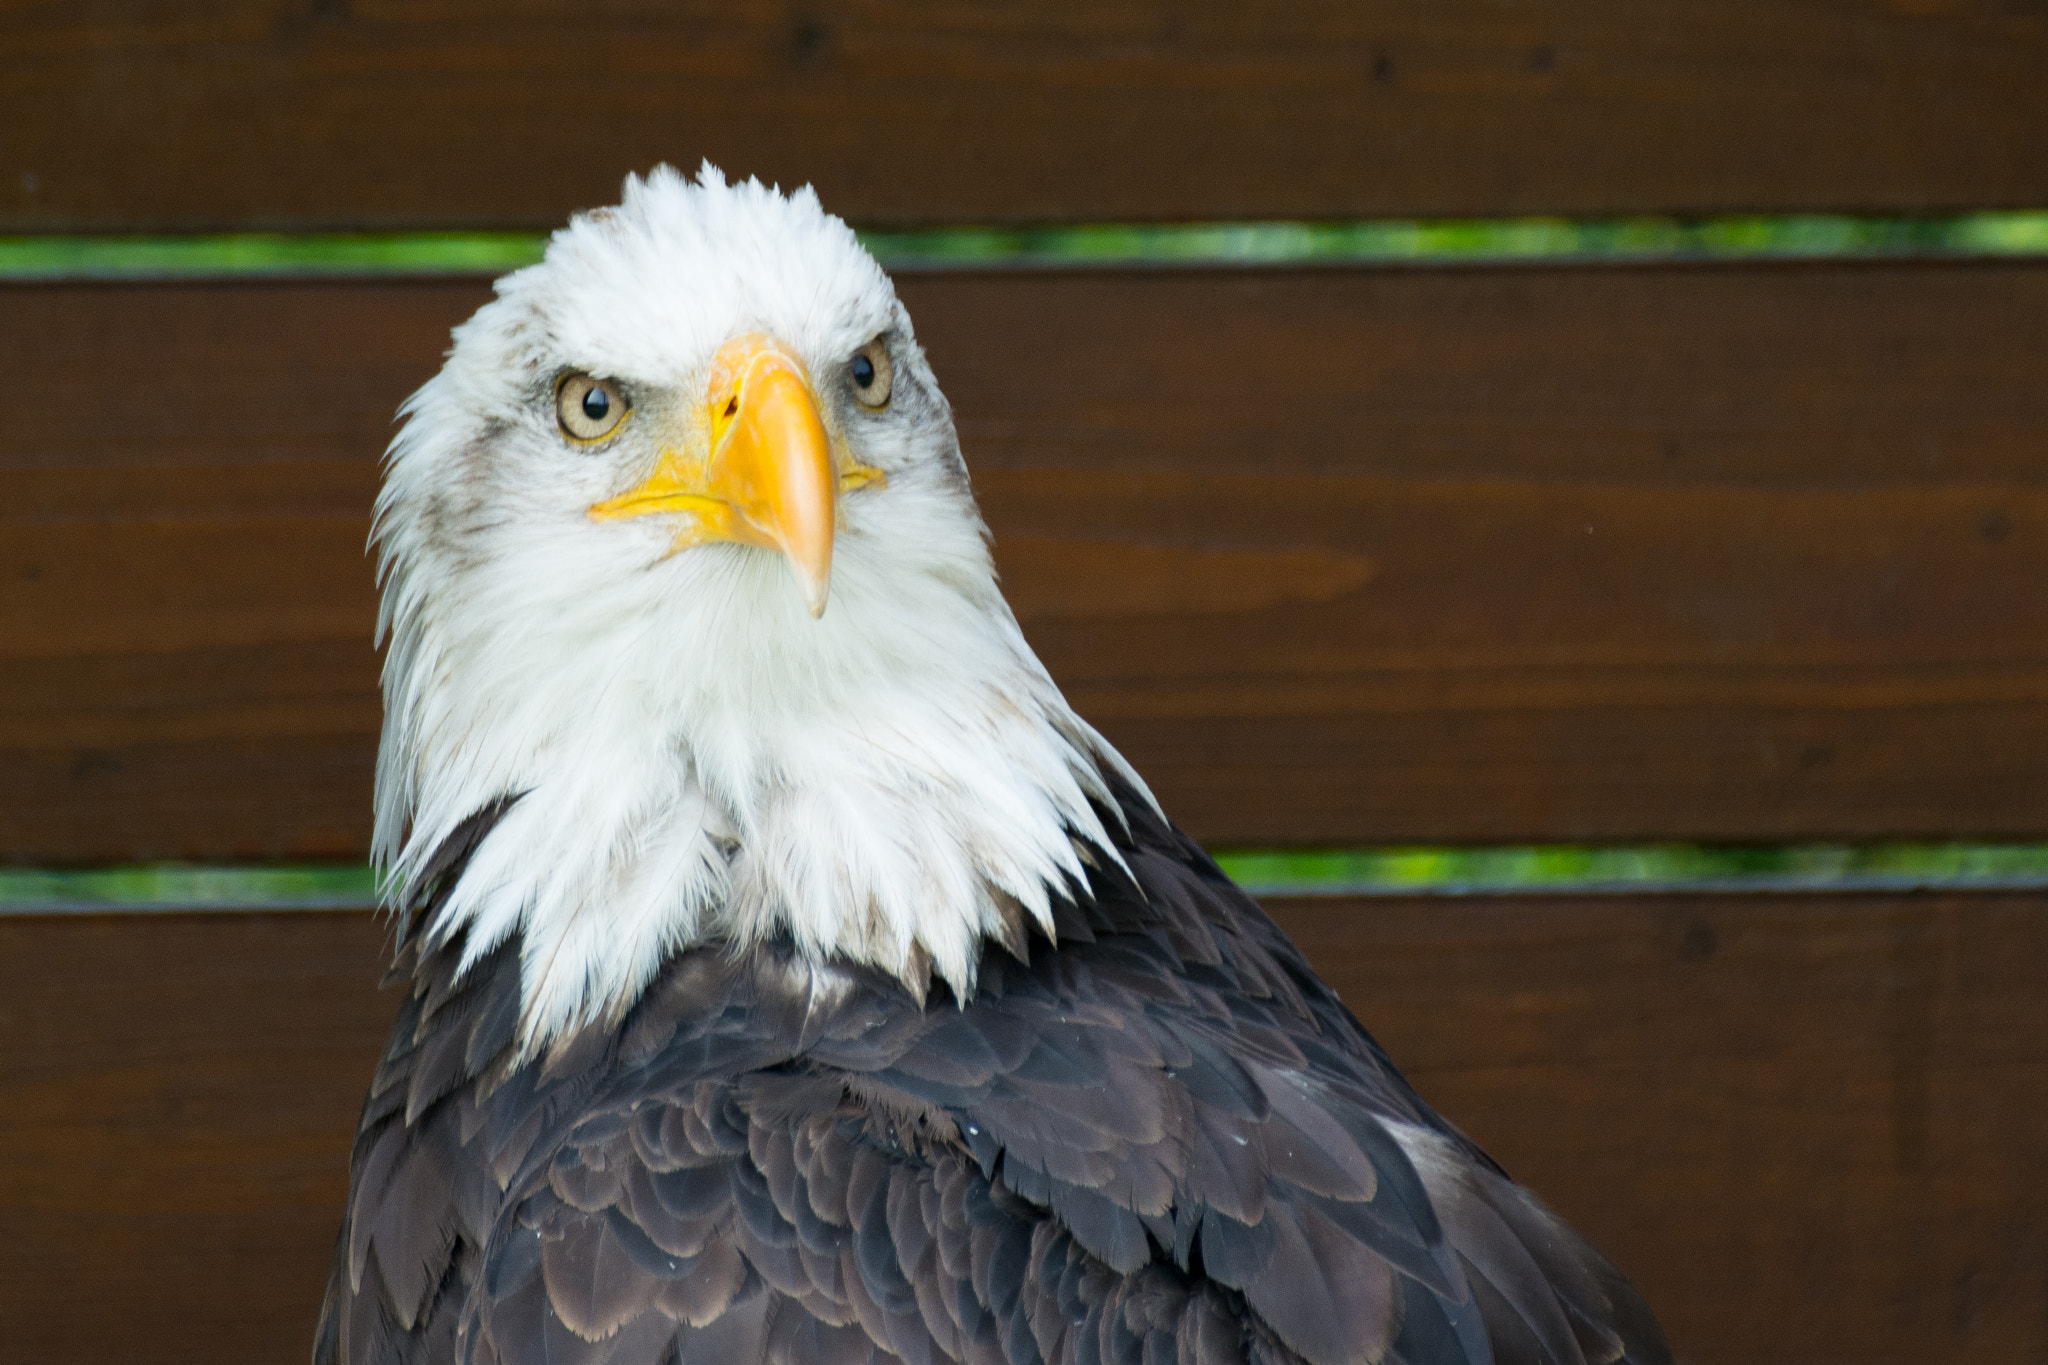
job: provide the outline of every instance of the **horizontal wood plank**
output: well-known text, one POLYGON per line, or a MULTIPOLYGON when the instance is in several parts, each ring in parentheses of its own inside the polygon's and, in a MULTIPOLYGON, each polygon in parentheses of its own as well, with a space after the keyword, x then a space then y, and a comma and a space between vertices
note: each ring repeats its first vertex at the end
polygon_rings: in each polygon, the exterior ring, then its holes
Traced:
MULTIPOLYGON (((2048 268, 1949 266, 915 276, 902 287, 957 414, 1012 600, 1054 674, 1199 837, 1226 842, 2037 837, 2048 832, 2048 593, 2048 268)), ((357 857, 364 851, 378 714, 367 521, 392 410, 437 364, 449 328, 486 297, 480 284, 15 287, 0 292, 0 360, 28 394, 0 427, 0 857, 41 863, 152 858, 357 857)))
POLYGON ((469 0, 240 0, 204 7, 26 5, 0 16, 0 232, 553 225, 573 209, 613 201, 625 171, 710 157, 738 174, 818 187, 835 211, 874 223, 1795 210, 1909 211, 2048 204, 2048 131, 2038 113, 2048 71, 2048 13, 2012 0, 1731 0, 1660 7, 1653 20, 1628 0, 1561 0, 1507 7, 1487 0, 1304 0, 1253 7, 1208 0, 1072 0, 1050 5, 840 3, 836 6, 531 0, 512 7, 469 0))
MULTIPOLYGON (((2048 1349, 2039 1288, 2048 1272, 2048 1197, 2038 1176, 2048 1151, 2048 900, 2020 895, 1821 896, 1282 901, 1274 910, 1425 1094, 1613 1256, 1663 1317, 1681 1359, 1700 1365, 1801 1365, 2033 1361, 2048 1349)), ((0 1227, 0 1326, 13 1356, 57 1365, 127 1359, 265 1365, 305 1351, 343 1198, 354 1114, 395 1003, 375 992, 386 936, 365 913, 0 918, 0 1227)))

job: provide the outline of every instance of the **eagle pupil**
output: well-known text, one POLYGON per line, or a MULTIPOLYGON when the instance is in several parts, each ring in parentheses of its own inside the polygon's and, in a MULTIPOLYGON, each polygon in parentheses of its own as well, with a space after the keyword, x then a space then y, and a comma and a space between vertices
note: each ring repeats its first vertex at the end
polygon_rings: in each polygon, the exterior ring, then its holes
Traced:
POLYGON ((875 367, 871 358, 865 355, 855 357, 852 366, 852 376, 857 386, 866 390, 873 384, 875 377, 875 367))
POLYGON ((585 416, 593 422, 601 421, 609 411, 610 401, 606 393, 600 388, 593 387, 585 393, 581 401, 581 407, 585 416))

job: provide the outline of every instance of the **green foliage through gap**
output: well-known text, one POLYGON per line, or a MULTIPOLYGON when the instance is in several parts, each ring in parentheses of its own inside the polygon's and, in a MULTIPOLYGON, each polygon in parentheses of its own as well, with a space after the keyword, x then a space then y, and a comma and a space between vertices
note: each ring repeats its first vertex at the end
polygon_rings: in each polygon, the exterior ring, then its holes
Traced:
MULTIPOLYGON (((1586 220, 1551 218, 1158 224, 1094 224, 866 232, 862 238, 884 264, 896 269, 1166 266, 1492 264, 2019 256, 2048 255, 2048 211, 2000 211, 1938 217, 1870 217, 1839 215, 1726 215, 1694 219, 1639 217, 1586 220)), ((501 274, 540 259, 546 235, 514 232, 415 232, 407 233, 246 233, 182 236, 0 236, 0 281, 49 281, 501 274)))
MULTIPOLYGON (((2048 844, 1889 843, 1868 846, 1828 845, 1725 847, 1673 844, 1602 847, 1551 845, 1464 848, 1428 847, 1223 852, 1217 859, 1233 878, 1257 895, 1566 893, 1691 888, 1728 891, 1789 889, 2048 888, 2048 844)), ((376 899, 376 877, 361 864, 234 867, 159 864, 74 871, 0 869, 0 912, 282 908, 319 909, 368 906, 376 899)))

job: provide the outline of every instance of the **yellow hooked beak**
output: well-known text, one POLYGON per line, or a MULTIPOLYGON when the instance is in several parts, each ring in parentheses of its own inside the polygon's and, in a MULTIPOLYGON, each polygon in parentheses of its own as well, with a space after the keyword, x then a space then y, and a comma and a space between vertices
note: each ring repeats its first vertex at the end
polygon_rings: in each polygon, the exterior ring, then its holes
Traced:
POLYGON ((716 541, 736 542, 779 552, 790 563, 811 614, 822 615, 828 596, 840 491, 883 480, 882 472, 846 459, 840 468, 802 363, 771 337, 751 334, 728 341, 715 356, 705 401, 684 440, 664 447, 654 473, 638 487, 589 508, 592 520, 616 520, 663 513, 689 516, 668 553, 716 541))

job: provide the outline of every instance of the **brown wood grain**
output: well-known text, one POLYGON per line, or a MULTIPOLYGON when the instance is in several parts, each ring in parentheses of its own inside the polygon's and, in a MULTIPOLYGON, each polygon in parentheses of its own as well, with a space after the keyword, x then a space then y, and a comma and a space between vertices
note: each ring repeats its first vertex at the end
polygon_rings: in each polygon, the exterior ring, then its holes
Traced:
POLYGON ((1506 6, 1484 0, 1304 0, 1252 7, 1207 0, 1070 0, 1057 4, 773 4, 439 0, 240 0, 203 7, 10 5, 0 22, 0 232, 250 227, 554 226, 569 210, 613 201, 625 171, 710 157, 738 174, 818 187, 834 210, 869 222, 1342 217, 1355 215, 1959 209, 2048 203, 2048 135, 2038 111, 2048 72, 2048 14, 2016 0, 1740 0, 1660 6, 1653 17, 1628 0, 1561 0, 1506 6))
POLYGON ((1429 1100, 1582 1229, 1634 1279, 1664 1321, 1679 1360, 1697 1362, 2024 1361, 2048 1347, 2048 1200, 2038 1176, 2048 1152, 2048 1003, 2039 987, 2048 964, 2048 903, 2038 896, 1656 896, 1278 903, 1275 913, 1429 1100))
MULTIPOLYGON (((1935 266, 909 277, 902 286, 957 413, 1013 602, 1056 676, 1200 837, 1221 842, 1944 836, 2040 837, 2048 825, 2048 346, 2048 268, 1935 266)), ((481 284, 425 283, 17 287, 0 292, 0 362, 23 394, 0 429, 0 851, 15 861, 360 856, 379 710, 366 520, 393 408, 436 367, 449 328, 486 296, 481 284)))
MULTIPOLYGON (((2048 1197, 2039 1178, 2048 1150, 2048 899, 2005 895, 1517 897, 1277 902, 1276 913, 1428 1098, 1602 1246, 1637 1281, 1666 1324, 1681 1359, 1703 1365, 2031 1362, 2048 1350, 2048 1197)), ((385 935, 366 913, 0 917, 0 1227, 0 1327, 12 1357, 58 1365, 126 1359, 267 1365, 305 1351, 345 1190, 348 1137, 394 1002, 375 993, 385 935)))
POLYGON ((346 1187, 349 1144, 372 1067, 396 1003, 377 994, 386 937, 367 912, 0 918, 0 1128, 8 1154, 0 1163, 0 1327, 10 1359, 83 1364, 126 1358, 271 1365, 306 1358, 346 1187))

